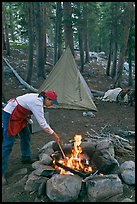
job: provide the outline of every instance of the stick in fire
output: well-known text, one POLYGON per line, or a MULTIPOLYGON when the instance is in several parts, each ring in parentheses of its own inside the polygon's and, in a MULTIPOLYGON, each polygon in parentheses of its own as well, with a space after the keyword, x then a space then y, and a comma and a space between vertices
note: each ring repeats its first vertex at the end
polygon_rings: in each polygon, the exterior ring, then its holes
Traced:
POLYGON ((64 160, 66 157, 62 148, 61 147, 60 143, 58 143, 58 145, 62 153, 64 160))

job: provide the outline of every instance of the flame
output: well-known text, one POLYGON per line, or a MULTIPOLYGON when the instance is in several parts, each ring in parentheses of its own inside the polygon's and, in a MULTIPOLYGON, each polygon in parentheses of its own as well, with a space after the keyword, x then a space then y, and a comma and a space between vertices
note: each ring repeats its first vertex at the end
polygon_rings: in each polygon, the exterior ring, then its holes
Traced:
MULTIPOLYGON (((59 162, 60 163, 66 166, 76 170, 87 172, 91 172, 93 171, 91 166, 89 166, 89 162, 84 154, 82 154, 82 147, 80 147, 81 142, 82 143, 81 139, 82 141, 82 136, 80 135, 75 135, 74 138, 74 146, 70 155, 70 157, 66 157, 66 159, 60 159, 59 162), (83 160, 85 160, 84 164, 83 161, 83 160)), ((60 167, 55 166, 56 169, 60 169, 60 174, 67 174, 68 172, 62 168, 60 167)))

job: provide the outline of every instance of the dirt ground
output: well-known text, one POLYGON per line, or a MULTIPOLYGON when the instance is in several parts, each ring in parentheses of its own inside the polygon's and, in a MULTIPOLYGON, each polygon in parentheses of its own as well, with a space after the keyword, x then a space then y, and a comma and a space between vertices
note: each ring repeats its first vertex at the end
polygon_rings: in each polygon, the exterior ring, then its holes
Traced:
MULTIPOLYGON (((85 118, 83 115, 83 110, 50 109, 46 109, 49 113, 49 119, 51 127, 57 132, 61 139, 61 144, 67 143, 71 140, 73 140, 75 134, 82 134, 83 141, 86 136, 86 133, 92 129, 98 133, 106 126, 108 126, 112 134, 115 128, 116 129, 131 131, 135 131, 135 106, 130 106, 126 104, 121 105, 116 103, 104 102, 95 98, 95 103, 99 111, 95 112, 94 111, 95 117, 86 116, 85 118)), ((15 176, 16 172, 25 167, 28 169, 28 173, 32 171, 31 165, 25 164, 20 163, 20 141, 18 136, 14 145, 13 150, 8 162, 8 167, 6 177, 8 181, 8 185, 2 185, 2 202, 39 202, 34 199, 36 198, 36 193, 31 194, 25 191, 23 187, 17 188, 13 185, 20 179, 21 179, 21 175, 15 176)), ((95 90, 104 91, 108 90, 113 82, 110 77, 106 76, 104 70, 99 63, 93 62, 93 64, 87 65, 86 69, 92 66, 93 76, 84 76, 90 88, 95 90)), ((15 96, 21 95, 30 91, 24 88, 16 78, 13 73, 9 73, 5 72, 4 75, 4 83, 3 90, 7 101, 12 97, 17 97, 15 96)), ((40 131, 31 135, 31 141, 32 159, 36 159, 38 155, 38 149, 44 146, 49 141, 53 140, 52 136, 46 134, 42 131, 40 131)), ((10 65, 19 73, 21 77, 24 77, 24 72, 27 60, 27 53, 20 52, 16 50, 17 51, 12 51, 11 57, 6 57, 9 61, 10 65)), ((120 154, 116 153, 116 158, 120 164, 125 161, 130 160, 135 161, 135 137, 127 137, 133 147, 133 149, 130 154, 128 153, 122 153, 120 154)), ((122 197, 120 199, 126 198, 130 198, 135 201, 135 186, 131 186, 124 184, 123 193, 122 197)), ((36 72, 33 77, 33 81, 32 85, 37 88, 41 85, 42 81, 36 81, 36 72)), ((47 199, 49 198, 44 198, 40 202, 52 202, 47 199)), ((86 200, 79 200, 75 202, 86 202, 86 200)), ((117 200, 112 201, 116 202, 117 200)))

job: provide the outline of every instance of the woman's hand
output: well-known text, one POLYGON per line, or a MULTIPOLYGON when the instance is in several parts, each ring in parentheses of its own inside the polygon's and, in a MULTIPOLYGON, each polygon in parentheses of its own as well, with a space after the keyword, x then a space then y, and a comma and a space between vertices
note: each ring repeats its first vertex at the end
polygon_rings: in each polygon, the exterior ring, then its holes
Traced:
POLYGON ((56 142, 59 143, 60 143, 60 138, 54 131, 52 134, 54 137, 56 142))
POLYGON ((29 124, 33 124, 33 120, 28 118, 26 120, 29 124))

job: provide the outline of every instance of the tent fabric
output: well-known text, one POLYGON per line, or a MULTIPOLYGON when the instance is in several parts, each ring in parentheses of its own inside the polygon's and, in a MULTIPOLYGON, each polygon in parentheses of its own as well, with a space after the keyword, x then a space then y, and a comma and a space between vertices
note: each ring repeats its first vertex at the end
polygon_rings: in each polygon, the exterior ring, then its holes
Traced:
POLYGON ((60 103, 60 105, 55 105, 51 108, 64 108, 69 109, 88 110, 92 110, 97 111, 97 108, 93 100, 93 96, 85 80, 78 69, 74 58, 69 47, 69 45, 53 68, 48 77, 43 83, 39 89, 38 92, 45 91, 52 89, 56 91, 58 95, 58 100, 60 103))

